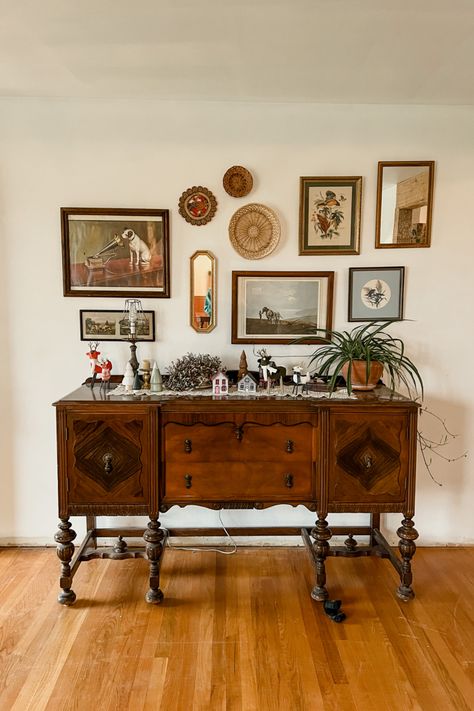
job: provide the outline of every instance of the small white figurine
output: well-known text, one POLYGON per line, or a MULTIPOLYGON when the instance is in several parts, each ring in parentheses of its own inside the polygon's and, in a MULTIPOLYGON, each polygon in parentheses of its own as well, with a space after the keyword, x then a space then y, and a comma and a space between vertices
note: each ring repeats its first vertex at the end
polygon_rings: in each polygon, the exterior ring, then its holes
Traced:
POLYGON ((132 390, 134 379, 134 374, 133 369, 129 361, 126 363, 124 375, 122 382, 125 387, 125 392, 131 392, 132 390))
POLYGON ((151 375, 150 382, 150 387, 152 392, 161 392, 163 389, 163 381, 161 373, 155 361, 154 362, 151 375))
POLYGON ((303 368, 300 366, 294 366, 292 379, 294 384, 292 392, 294 395, 298 395, 300 387, 302 392, 308 392, 308 384, 311 378, 309 371, 304 375, 302 375, 303 368))

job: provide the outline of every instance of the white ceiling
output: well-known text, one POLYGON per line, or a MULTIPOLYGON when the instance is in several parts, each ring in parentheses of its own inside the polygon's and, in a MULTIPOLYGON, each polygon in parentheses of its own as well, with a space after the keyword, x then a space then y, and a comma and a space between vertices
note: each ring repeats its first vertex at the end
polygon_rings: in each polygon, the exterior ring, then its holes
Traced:
POLYGON ((0 96, 139 98, 156 98, 168 100, 285 101, 351 103, 443 104, 474 104, 474 0, 231 0, 18 0, 0 0, 0 96))

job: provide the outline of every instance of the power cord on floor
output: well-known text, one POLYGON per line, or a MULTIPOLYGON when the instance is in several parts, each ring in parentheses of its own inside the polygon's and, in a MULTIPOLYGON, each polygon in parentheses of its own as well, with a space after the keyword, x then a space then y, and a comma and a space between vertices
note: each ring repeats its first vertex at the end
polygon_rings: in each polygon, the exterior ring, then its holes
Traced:
POLYGON ((209 547, 201 547, 179 546, 173 545, 171 544, 168 530, 162 529, 165 534, 165 545, 172 550, 176 550, 198 552, 213 552, 225 555, 234 555, 237 551, 237 545, 225 526, 222 519, 221 510, 219 510, 218 513, 219 519, 221 526, 232 546, 232 550, 223 550, 219 548, 209 547))

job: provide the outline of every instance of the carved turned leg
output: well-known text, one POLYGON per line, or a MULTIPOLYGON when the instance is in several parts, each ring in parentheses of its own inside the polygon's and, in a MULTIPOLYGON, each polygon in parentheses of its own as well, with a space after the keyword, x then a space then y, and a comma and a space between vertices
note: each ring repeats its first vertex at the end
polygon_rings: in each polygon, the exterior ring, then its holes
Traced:
POLYGON ((411 560, 416 550, 416 546, 414 542, 418 537, 418 533, 414 527, 413 521, 408 516, 402 520, 402 526, 396 531, 399 538, 399 549, 402 560, 401 564, 400 579, 401 583, 397 590, 397 596, 406 602, 414 597, 414 592, 411 587, 412 579, 411 560))
POLYGON ((311 593, 311 596, 314 600, 321 601, 328 599, 328 592, 326 588, 326 579, 325 562, 329 549, 329 541, 332 535, 331 531, 328 527, 328 523, 323 516, 318 514, 319 518, 316 522, 316 525, 310 533, 315 540, 313 546, 315 554, 316 574, 316 584, 311 593))
POLYGON ((145 598, 148 603, 157 604, 161 603, 163 598, 163 594, 159 586, 159 578, 161 557, 163 552, 163 542, 164 535, 157 517, 151 518, 144 533, 144 539, 146 543, 146 551, 148 559, 150 563, 150 589, 146 594, 145 598))
POLYGON ((70 563, 74 552, 74 546, 73 542, 76 537, 76 532, 72 529, 72 525, 68 518, 62 518, 58 526, 59 530, 54 537, 57 544, 57 554, 61 562, 60 584, 61 590, 58 596, 58 603, 69 606, 75 602, 76 596, 74 592, 71 588, 72 583, 72 579, 70 563))

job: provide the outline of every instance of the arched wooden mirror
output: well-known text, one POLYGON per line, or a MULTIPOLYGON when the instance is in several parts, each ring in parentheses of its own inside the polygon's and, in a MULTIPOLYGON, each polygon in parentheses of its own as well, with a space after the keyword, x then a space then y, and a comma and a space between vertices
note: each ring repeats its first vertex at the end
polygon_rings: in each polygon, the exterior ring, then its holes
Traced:
POLYGON ((197 251, 190 257, 190 324, 198 333, 207 333, 213 330, 216 325, 216 259, 212 253, 208 251, 197 251))
POLYGON ((411 162, 379 162, 378 168, 377 204, 376 221, 376 248, 430 247, 430 243, 433 194, 433 183, 434 161, 413 161, 411 162))

